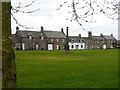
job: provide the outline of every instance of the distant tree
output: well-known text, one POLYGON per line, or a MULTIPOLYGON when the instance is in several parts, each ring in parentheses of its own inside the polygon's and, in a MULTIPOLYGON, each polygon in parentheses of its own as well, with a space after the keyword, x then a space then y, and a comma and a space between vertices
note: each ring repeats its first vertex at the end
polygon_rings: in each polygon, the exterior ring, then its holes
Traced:
POLYGON ((71 17, 66 20, 75 21, 83 28, 81 29, 85 30, 84 25, 83 27, 82 21, 89 23, 93 22, 97 22, 94 19, 94 15, 101 13, 103 14, 110 19, 114 20, 118 20, 119 19, 118 14, 119 14, 118 10, 120 10, 120 3, 119 3, 120 1, 118 0, 67 0, 63 2, 57 10, 61 9, 64 5, 68 5, 66 6, 71 9, 71 11, 67 12, 71 14, 71 17))

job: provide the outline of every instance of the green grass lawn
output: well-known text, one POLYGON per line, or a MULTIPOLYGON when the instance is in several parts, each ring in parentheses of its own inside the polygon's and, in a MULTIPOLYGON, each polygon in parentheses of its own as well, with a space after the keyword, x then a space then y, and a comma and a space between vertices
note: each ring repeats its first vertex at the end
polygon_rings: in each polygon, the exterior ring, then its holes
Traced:
POLYGON ((118 86, 118 50, 116 49, 101 50, 97 49, 99 50, 80 50, 70 51, 70 54, 65 54, 65 51, 60 50, 56 51, 15 51, 16 55, 17 71, 17 87, 20 88, 117 88, 118 86))

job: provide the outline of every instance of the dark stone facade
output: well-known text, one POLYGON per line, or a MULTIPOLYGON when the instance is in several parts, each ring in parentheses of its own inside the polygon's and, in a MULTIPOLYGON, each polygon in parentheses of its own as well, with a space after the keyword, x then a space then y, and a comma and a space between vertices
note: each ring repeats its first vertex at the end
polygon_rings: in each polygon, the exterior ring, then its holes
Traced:
POLYGON ((16 28, 16 34, 12 35, 13 37, 13 45, 14 49, 27 50, 49 50, 51 44, 52 51, 53 50, 60 49, 64 49, 65 41, 66 37, 63 31, 52 31, 42 30, 45 28, 41 27, 41 31, 31 31, 19 30, 19 28, 16 28))
MULTIPOLYGON (((12 35, 13 37, 14 49, 29 50, 52 50, 65 49, 66 41, 66 36, 63 31, 63 29, 60 30, 62 31, 58 31, 44 30, 44 29, 42 26, 40 31, 33 31, 19 30, 18 26, 16 29, 16 34, 12 35)), ((106 35, 100 34, 100 36, 94 36, 93 37, 92 32, 88 32, 88 37, 81 37, 81 35, 80 33, 78 37, 77 35, 77 38, 80 37, 79 39, 84 41, 83 42, 85 43, 85 48, 83 49, 95 49, 99 48, 103 49, 110 48, 114 48, 117 41, 114 37, 113 34, 109 35, 106 35)), ((75 42, 77 40, 76 38, 75 42)), ((71 42, 70 39, 69 42, 71 42)), ((77 43, 79 41, 78 39, 77 43)), ((75 39, 75 36, 74 37, 75 39)))

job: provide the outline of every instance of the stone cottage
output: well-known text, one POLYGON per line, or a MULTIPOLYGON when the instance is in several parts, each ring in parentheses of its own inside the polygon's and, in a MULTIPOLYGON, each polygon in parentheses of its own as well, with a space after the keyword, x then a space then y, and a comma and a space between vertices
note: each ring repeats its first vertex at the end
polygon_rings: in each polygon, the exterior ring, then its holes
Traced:
POLYGON ((108 35, 99 34, 101 35, 99 36, 95 36, 91 34, 93 33, 89 31, 88 33, 88 37, 83 37, 83 38, 85 42, 85 48, 88 49, 95 49, 99 48, 103 49, 110 48, 114 48, 114 43, 117 41, 113 35, 114 34, 108 35))
POLYGON ((82 37, 81 38, 81 34, 77 35, 79 36, 69 36, 69 48, 70 50, 81 49, 85 49, 85 43, 82 37))
MULTIPOLYGON (((63 33, 63 29, 61 29, 61 31, 44 30, 44 27, 40 27, 42 28, 38 31, 31 31, 23 30, 19 30, 19 27, 16 27, 16 33, 12 35, 13 41, 13 48, 17 50, 55 50, 64 49, 67 41, 66 38, 67 38, 64 32, 63 33)), ((95 49, 99 48, 103 49, 110 48, 114 48, 117 41, 114 37, 112 33, 111 35, 106 35, 100 34, 100 36, 95 36, 91 34, 93 33, 89 31, 88 33, 88 37, 81 37, 81 34, 80 34, 77 36, 69 36, 68 39, 69 48, 70 50, 81 49, 95 49)))
POLYGON ((41 27, 40 37, 41 41, 40 39, 41 47, 42 49, 53 50, 64 49, 66 36, 63 31, 63 29, 60 30, 62 31, 56 31, 46 30, 45 31, 43 27, 41 27))
POLYGON ((64 49, 65 41, 66 37, 63 31, 63 29, 60 31, 56 31, 44 30, 44 29, 42 26, 40 31, 33 31, 19 30, 18 26, 17 28, 16 26, 16 33, 12 35, 13 39, 13 45, 14 49, 27 50, 44 50, 42 49, 47 50, 53 50, 60 49, 64 49))

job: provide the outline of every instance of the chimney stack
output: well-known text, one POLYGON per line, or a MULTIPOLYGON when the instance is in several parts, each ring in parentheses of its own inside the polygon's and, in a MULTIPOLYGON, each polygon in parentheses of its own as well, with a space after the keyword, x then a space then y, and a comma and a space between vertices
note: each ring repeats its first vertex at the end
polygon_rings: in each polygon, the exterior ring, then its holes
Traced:
POLYGON ((81 38, 81 34, 79 34, 80 39, 81 38))
POLYGON ((113 36, 113 34, 110 35, 113 36))
POLYGON ((16 30, 17 31, 19 31, 19 27, 17 25, 16 30))
POLYGON ((63 28, 61 28, 61 32, 64 33, 63 28))
POLYGON ((101 32, 100 36, 103 37, 103 34, 101 32))
POLYGON ((42 25, 41 27, 41 32, 43 32, 44 31, 44 27, 42 25))
POLYGON ((90 30, 88 33, 88 37, 92 37, 92 32, 90 30))

